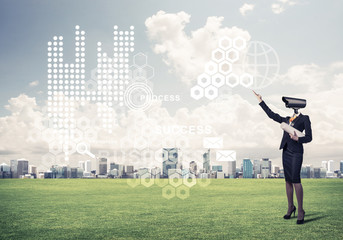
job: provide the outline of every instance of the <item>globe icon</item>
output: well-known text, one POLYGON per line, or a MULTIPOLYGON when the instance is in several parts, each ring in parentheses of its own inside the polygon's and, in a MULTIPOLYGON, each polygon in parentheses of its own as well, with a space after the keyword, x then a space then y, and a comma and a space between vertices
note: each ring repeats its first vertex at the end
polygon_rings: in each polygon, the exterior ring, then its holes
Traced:
POLYGON ((247 47, 246 53, 243 59, 242 63, 244 72, 250 73, 254 76, 254 80, 253 85, 250 87, 256 89, 261 89, 266 87, 270 85, 274 81, 278 75, 280 67, 280 64, 278 56, 275 50, 269 45, 263 42, 259 41, 250 41, 247 47))

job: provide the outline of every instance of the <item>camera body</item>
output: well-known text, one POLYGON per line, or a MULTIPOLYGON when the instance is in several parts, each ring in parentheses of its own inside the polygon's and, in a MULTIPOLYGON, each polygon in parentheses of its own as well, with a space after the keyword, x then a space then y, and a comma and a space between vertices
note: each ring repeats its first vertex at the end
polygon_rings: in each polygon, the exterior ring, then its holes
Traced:
POLYGON ((297 113, 299 108, 305 108, 306 106, 306 101, 305 99, 301 99, 297 98, 287 97, 283 96, 282 99, 283 103, 284 101, 285 103, 286 108, 293 108, 295 113, 297 113))

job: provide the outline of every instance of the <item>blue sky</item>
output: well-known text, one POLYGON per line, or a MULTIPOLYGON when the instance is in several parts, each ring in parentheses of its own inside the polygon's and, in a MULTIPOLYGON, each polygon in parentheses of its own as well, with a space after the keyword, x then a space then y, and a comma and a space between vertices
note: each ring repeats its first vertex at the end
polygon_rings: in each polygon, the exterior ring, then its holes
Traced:
MULTIPOLYGON (((166 88, 177 89, 178 81, 177 77, 167 73, 166 67, 161 61, 161 57, 152 53, 151 46, 146 34, 145 20, 160 10, 170 13, 184 11, 191 15, 191 21, 185 29, 189 32, 204 25, 208 16, 224 16, 223 25, 228 27, 237 26, 248 31, 254 40, 264 41, 274 47, 279 55, 281 63, 281 72, 285 72, 292 65, 313 63, 324 66, 332 62, 341 60, 343 34, 341 30, 343 1, 297 1, 297 5, 291 6, 280 14, 274 14, 269 6, 275 1, 134 1, 20 1, 0 0, 0 52, 1 90, 0 105, 4 106, 11 97, 15 97, 22 93, 37 97, 39 103, 45 99, 46 80, 46 43, 55 35, 64 35, 66 49, 65 55, 71 59, 73 30, 75 25, 79 24, 85 29, 87 37, 86 43, 87 49, 87 68, 92 69, 95 65, 95 45, 97 41, 102 41, 107 49, 111 49, 112 28, 114 24, 124 28, 134 24, 136 37, 136 49, 147 54, 151 65, 156 68, 155 91, 162 91, 166 88), (239 9, 245 2, 255 4, 254 10, 245 17, 240 14, 239 9), (31 88, 28 83, 39 80, 39 85, 31 88), (40 90, 44 93, 37 94, 40 90)), ((6 111, 1 107, 0 115, 5 115, 6 111)))

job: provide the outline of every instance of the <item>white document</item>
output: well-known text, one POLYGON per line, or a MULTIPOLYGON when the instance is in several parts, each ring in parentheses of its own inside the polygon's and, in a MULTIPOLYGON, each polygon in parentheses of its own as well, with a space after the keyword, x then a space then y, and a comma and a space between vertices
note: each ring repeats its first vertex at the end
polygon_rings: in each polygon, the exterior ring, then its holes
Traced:
POLYGON ((206 148, 223 148, 223 138, 221 137, 206 137, 204 138, 203 139, 203 147, 206 148))
POLYGON ((294 135, 294 133, 295 131, 298 137, 303 137, 306 135, 293 127, 284 122, 282 122, 281 125, 280 125, 283 130, 289 133, 294 135))
POLYGON ((232 150, 218 150, 216 153, 216 161, 236 161, 236 151, 232 150))

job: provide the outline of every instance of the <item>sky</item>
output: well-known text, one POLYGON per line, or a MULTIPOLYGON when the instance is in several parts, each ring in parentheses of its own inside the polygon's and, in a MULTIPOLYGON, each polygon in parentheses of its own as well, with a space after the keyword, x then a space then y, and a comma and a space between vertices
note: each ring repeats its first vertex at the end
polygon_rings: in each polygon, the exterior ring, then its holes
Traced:
MULTIPOLYGON (((190 96, 190 89, 197 84, 197 76, 202 73, 205 65, 211 59, 211 51, 217 47, 218 39, 226 35, 232 37, 243 36, 248 42, 259 41, 268 44, 277 54, 280 64, 280 72, 268 86, 256 90, 273 110, 285 116, 292 114, 292 110, 285 108, 281 100, 282 96, 306 98, 309 104, 301 112, 310 116, 313 130, 313 141, 305 145, 304 164, 321 165, 321 161, 334 159, 336 170, 343 157, 343 108, 341 104, 343 96, 343 74, 342 43, 343 37, 341 29, 343 2, 339 1, 266 0, 262 1, 146 1, 133 0, 124 1, 18 1, 0 0, 0 81, 1 85, 0 104, 0 162, 9 163, 10 159, 23 158, 40 167, 51 148, 42 135, 43 130, 35 123, 46 116, 47 96, 47 44, 55 36, 63 36, 64 48, 64 62, 71 62, 74 58, 74 38, 75 26, 79 25, 86 33, 85 80, 92 79, 91 71, 97 67, 97 42, 101 41, 103 50, 111 55, 113 43, 113 25, 125 30, 134 25, 134 51, 130 56, 130 65, 135 54, 142 53, 147 57, 148 64, 154 69, 154 76, 149 81, 155 95, 180 95, 180 101, 153 102, 153 107, 143 112, 127 114, 111 135, 96 132, 99 141, 90 143, 90 147, 95 154, 107 154, 112 161, 131 161, 116 156, 125 139, 132 142, 134 149, 136 140, 156 138, 164 142, 171 139, 181 145, 204 152, 201 142, 204 136, 200 134, 171 135, 167 133, 147 135, 135 130, 159 126, 191 125, 210 126, 213 131, 204 137, 223 137, 225 149, 236 150, 238 163, 245 157, 256 159, 269 156, 276 165, 281 165, 281 152, 278 148, 282 134, 279 125, 266 117, 250 89, 239 86, 230 90, 230 96, 213 100, 204 99, 196 100, 190 96), (107 145, 101 144, 101 140, 111 139, 112 143, 107 145)), ((89 103, 86 109, 78 109, 78 116, 84 115, 91 120, 97 110, 94 103, 89 103)), ((155 154, 159 147, 144 148, 139 146, 139 150, 155 154)), ((70 158, 79 160, 87 157, 75 152, 70 158)))

